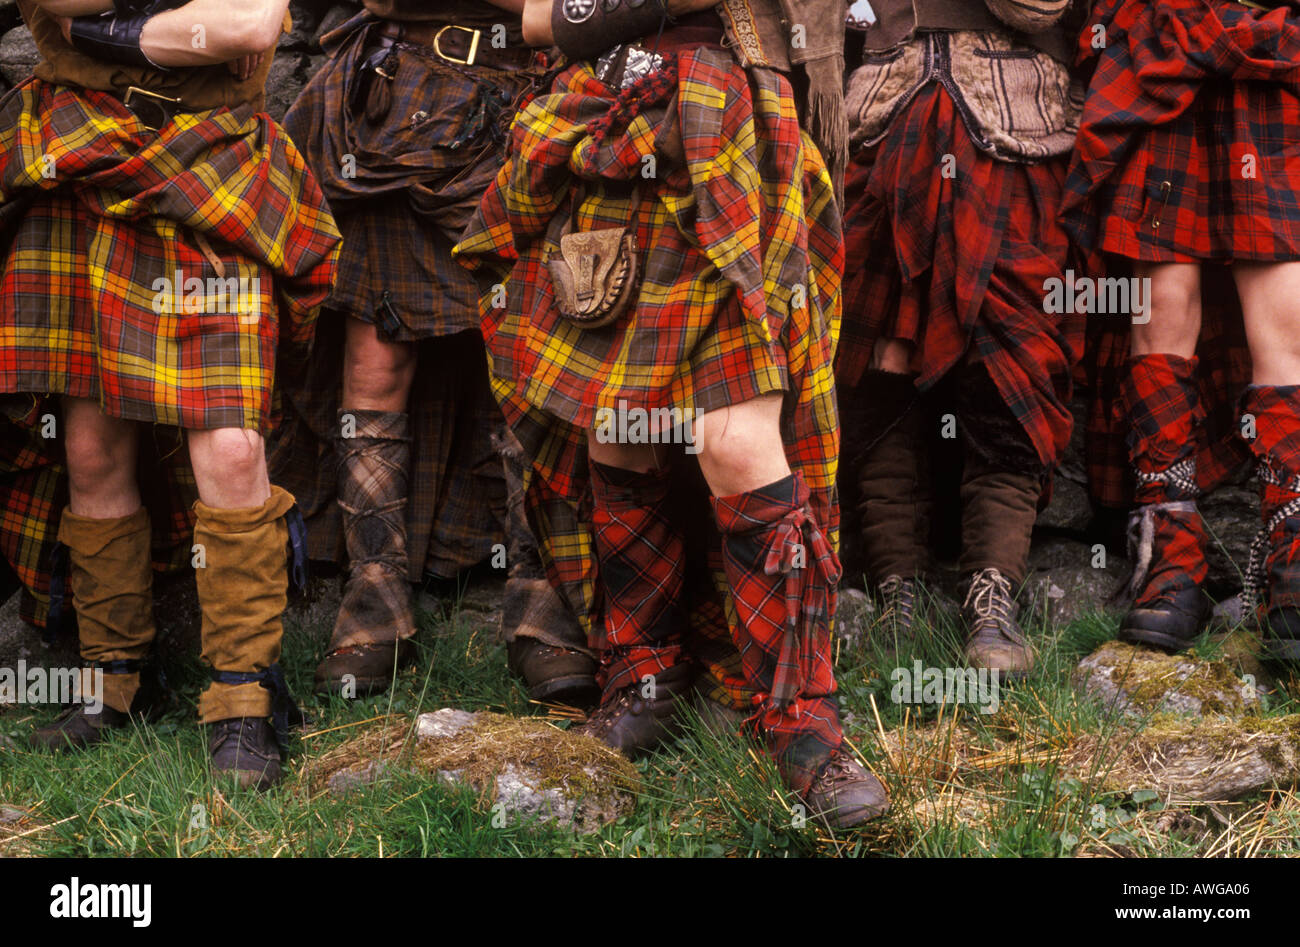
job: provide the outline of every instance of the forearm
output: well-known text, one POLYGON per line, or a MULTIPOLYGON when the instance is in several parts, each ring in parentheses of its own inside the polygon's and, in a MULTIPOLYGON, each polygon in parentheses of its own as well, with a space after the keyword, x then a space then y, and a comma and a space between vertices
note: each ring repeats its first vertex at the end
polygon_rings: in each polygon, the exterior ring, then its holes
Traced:
POLYGON ((193 0, 183 7, 159 13, 148 20, 141 34, 141 48, 149 59, 161 66, 176 67, 217 64, 262 52, 274 46, 280 34, 288 0, 193 0))
POLYGON ((516 14, 521 14, 525 7, 525 0, 486 0, 492 5, 516 14))
POLYGON ((532 46, 551 46, 554 42, 551 26, 552 0, 525 0, 522 13, 524 41, 532 46))
POLYGON ((86 15, 94 15, 112 10, 113 6, 112 0, 34 0, 35 5, 51 15, 58 16, 74 17, 86 15))

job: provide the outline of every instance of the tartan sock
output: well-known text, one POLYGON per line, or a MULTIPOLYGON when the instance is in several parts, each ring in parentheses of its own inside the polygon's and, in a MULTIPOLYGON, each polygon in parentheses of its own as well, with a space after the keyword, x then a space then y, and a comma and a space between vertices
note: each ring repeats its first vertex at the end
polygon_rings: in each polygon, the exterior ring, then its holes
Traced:
POLYGON ((592 462, 593 526, 595 552, 604 599, 604 623, 592 632, 593 645, 601 652, 601 666, 596 678, 602 689, 602 701, 613 700, 622 689, 641 681, 645 676, 658 674, 683 661, 682 636, 685 619, 681 612, 685 549, 682 533, 671 519, 667 507, 670 468, 641 473, 592 462))
MULTIPOLYGON (((1247 442, 1257 461, 1263 528, 1259 542, 1268 544, 1262 559, 1263 573, 1268 589, 1267 602, 1269 608, 1285 607, 1300 608, 1300 386, 1272 386, 1250 385, 1241 398, 1241 413, 1255 417, 1255 437, 1247 442)), ((1247 581, 1258 581, 1259 576, 1249 576, 1247 581)), ((1256 555, 1252 548, 1252 562, 1256 555)))
POLYGON ((724 566, 738 621, 734 633, 746 678, 754 690, 757 710, 747 723, 758 730, 789 786, 799 792, 806 790, 831 754, 844 740, 834 693, 836 686, 831 660, 829 621, 834 612, 840 565, 808 506, 810 491, 799 472, 760 489, 731 496, 713 498, 713 510, 721 533, 724 566))
MULTIPOLYGON (((1130 534, 1150 535, 1150 568, 1135 571, 1135 607, 1149 607, 1190 586, 1199 586, 1207 577, 1206 551, 1208 540, 1203 520, 1195 507, 1169 508, 1166 504, 1193 504, 1197 496, 1195 460, 1204 414, 1195 382, 1196 358, 1186 359, 1166 353, 1131 357, 1120 388, 1121 403, 1131 426, 1128 441, 1131 462, 1137 475, 1136 505, 1130 527, 1130 534)), ((1144 558, 1144 548, 1137 549, 1138 558, 1144 558)))

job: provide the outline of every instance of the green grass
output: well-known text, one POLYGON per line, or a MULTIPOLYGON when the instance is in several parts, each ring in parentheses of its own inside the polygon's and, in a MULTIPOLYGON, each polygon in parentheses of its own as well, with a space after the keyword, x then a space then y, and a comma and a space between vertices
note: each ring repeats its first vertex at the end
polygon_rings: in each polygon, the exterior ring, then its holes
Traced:
MULTIPOLYGON (((322 653, 328 630, 288 622, 284 664, 290 683, 311 720, 297 737, 286 780, 267 794, 213 790, 203 733, 194 721, 194 706, 205 679, 196 657, 166 669, 178 696, 165 715, 79 755, 56 755, 26 749, 26 733, 55 714, 23 707, 0 708, 0 779, 0 806, 21 807, 25 817, 0 823, 0 854, 79 856, 573 856, 992 856, 1300 854, 1300 797, 1281 791, 1230 805, 1167 807, 1152 793, 1106 794, 1065 773, 1064 753, 1079 738, 1098 734, 1117 746, 1128 736, 1113 715, 1069 686, 1076 661, 1115 634, 1115 620, 1096 615, 1053 630, 1032 627, 1041 662, 1029 680, 1004 693, 998 713, 893 703, 889 672, 897 664, 951 665, 960 655, 960 637, 950 618, 939 617, 916 645, 891 658, 876 638, 841 645, 837 658, 845 723, 856 747, 889 788, 894 806, 890 815, 858 831, 831 833, 804 819, 763 755, 741 740, 712 735, 693 718, 677 743, 637 765, 643 782, 635 813, 588 836, 544 825, 493 826, 492 812, 472 794, 399 771, 345 797, 309 794, 307 764, 386 713, 411 714, 448 706, 518 715, 544 713, 506 671, 504 651, 482 614, 450 603, 438 614, 424 614, 418 666, 382 697, 353 701, 310 697, 311 673, 322 653), (906 740, 906 750, 891 755, 880 737, 906 740)), ((1297 712, 1295 678, 1279 682, 1266 700, 1265 715, 1297 712)), ((1199 651, 1213 656, 1221 646, 1207 638, 1199 651)))

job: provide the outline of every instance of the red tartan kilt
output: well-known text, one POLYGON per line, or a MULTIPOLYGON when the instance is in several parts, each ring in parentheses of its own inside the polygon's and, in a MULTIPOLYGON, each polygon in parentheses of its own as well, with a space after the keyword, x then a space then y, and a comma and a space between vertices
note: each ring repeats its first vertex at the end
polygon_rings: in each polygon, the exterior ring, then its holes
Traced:
POLYGON ((1251 260, 1265 262, 1300 259, 1300 84, 1279 72, 1275 81, 1234 76, 1242 55, 1256 61, 1251 76, 1300 61, 1300 14, 1285 9, 1264 13, 1227 0, 1101 0, 1081 36, 1081 51, 1099 56, 1079 141, 1123 133, 1103 149, 1079 148, 1086 172, 1103 183, 1072 216, 1090 221, 1083 227, 1085 246, 1139 261, 1172 262, 1251 260), (1095 27, 1105 28, 1106 51, 1091 50, 1088 38, 1095 27), (1140 110, 1150 120, 1116 125, 1114 116, 1140 110), (1178 71, 1177 85, 1166 86, 1160 77, 1164 68, 1178 71), (1135 79, 1134 72, 1157 78, 1135 79), (1178 105, 1161 104, 1162 95, 1178 105))
MULTIPOLYGON (((226 277, 243 281, 244 291, 227 295, 206 279, 217 275, 191 237, 180 237, 167 245, 153 229, 95 218, 70 192, 58 191, 36 199, 18 226, 0 268, 0 335, 0 391, 46 393, 98 400, 108 416, 196 429, 242 427, 269 430, 278 325, 273 271, 213 241, 213 250, 223 262, 226 277), (208 300, 253 301, 256 312, 204 311, 196 293, 192 311, 185 311, 185 278, 200 277, 208 300), (95 274, 88 263, 88 244, 98 225, 113 243, 110 271, 95 274), (164 276, 174 284, 176 265, 184 275, 178 293, 153 297, 154 280, 164 276), (133 304, 114 289, 128 284, 136 287, 130 295, 144 304, 133 304), (170 300, 160 313, 150 306, 157 297, 170 300)), ((224 304, 208 308, 232 310, 224 304)))

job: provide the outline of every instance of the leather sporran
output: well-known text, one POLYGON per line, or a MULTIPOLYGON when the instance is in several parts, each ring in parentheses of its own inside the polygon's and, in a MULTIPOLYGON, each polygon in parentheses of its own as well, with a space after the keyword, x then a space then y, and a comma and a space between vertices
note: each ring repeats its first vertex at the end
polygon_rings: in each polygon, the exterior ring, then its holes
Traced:
MULTIPOLYGON (((562 229, 558 250, 550 255, 546 264, 551 277, 558 310, 563 317, 583 328, 596 328, 609 325, 623 315, 634 298, 639 275, 636 240, 631 227, 616 227, 573 233, 571 218, 562 229)), ((639 203, 639 193, 634 201, 631 216, 635 219, 639 203)))

